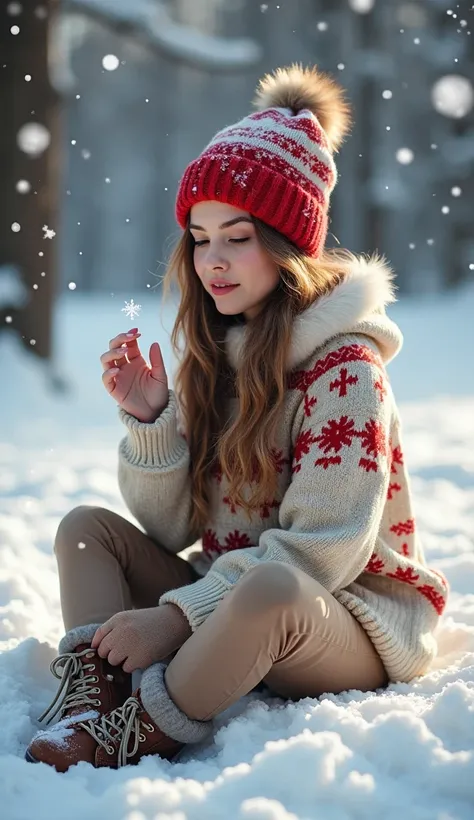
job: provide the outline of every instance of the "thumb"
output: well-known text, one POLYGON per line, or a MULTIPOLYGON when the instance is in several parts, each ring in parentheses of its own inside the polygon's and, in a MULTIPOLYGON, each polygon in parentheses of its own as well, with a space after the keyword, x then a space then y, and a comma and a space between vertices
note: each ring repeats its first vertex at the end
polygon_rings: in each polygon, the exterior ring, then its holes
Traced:
POLYGON ((151 369, 151 374, 153 378, 158 379, 163 377, 163 374, 166 378, 166 373, 160 346, 156 341, 151 345, 149 353, 151 369))

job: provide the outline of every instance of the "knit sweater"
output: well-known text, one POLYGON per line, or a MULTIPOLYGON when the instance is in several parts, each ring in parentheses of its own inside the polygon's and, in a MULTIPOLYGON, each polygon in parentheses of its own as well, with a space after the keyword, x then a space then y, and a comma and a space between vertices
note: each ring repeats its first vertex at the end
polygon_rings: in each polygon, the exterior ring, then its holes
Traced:
MULTIPOLYGON (((390 271, 377 257, 367 261, 361 257, 346 279, 295 319, 287 364, 287 389, 281 423, 272 453, 279 488, 250 519, 227 496, 228 483, 219 468, 213 470, 210 515, 196 552, 188 557, 202 577, 192 584, 163 593, 158 603, 172 602, 182 610, 194 632, 247 571, 266 561, 280 561, 297 567, 322 584, 361 623, 379 654, 392 681, 408 681, 426 671, 437 650, 434 631, 445 604, 449 586, 441 574, 427 566, 416 527, 400 429, 400 419, 385 367, 403 345, 401 331, 385 314, 385 306, 394 300, 390 271)), ((170 389, 168 405, 153 424, 142 423, 120 408, 118 413, 128 432, 119 445, 119 486, 127 506, 148 535, 174 554, 195 542, 190 532, 190 455, 184 434, 179 428, 176 396, 170 389)), ((245 325, 229 328, 226 339, 227 358, 236 370, 245 341, 245 325)), ((238 399, 230 397, 224 411, 235 418, 238 399)))

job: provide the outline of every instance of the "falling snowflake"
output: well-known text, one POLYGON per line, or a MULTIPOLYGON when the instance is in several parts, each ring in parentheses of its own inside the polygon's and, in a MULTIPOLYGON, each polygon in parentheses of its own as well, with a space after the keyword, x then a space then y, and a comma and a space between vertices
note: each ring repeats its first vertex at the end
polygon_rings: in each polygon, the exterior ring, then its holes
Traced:
POLYGON ((43 239, 53 239, 56 234, 56 233, 53 229, 49 229, 47 225, 43 225, 43 226, 42 230, 46 233, 44 233, 43 239))
POLYGON ((128 317, 133 320, 137 316, 138 316, 141 309, 141 305, 136 305, 132 298, 129 303, 125 301, 125 308, 121 308, 122 312, 125 312, 128 317))

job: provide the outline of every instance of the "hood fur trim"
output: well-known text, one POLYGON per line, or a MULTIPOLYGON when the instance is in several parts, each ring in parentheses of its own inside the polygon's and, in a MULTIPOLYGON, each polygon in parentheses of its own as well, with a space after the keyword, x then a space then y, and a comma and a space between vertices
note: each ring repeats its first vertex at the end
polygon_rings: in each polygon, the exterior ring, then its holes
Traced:
MULTIPOLYGON (((290 350, 288 354, 287 366, 290 371, 311 356, 315 351, 330 339, 340 334, 363 333, 371 337, 377 344, 385 361, 389 361, 400 349, 402 342, 401 333, 397 327, 385 314, 385 306, 395 301, 393 280, 395 276, 383 258, 375 255, 367 259, 361 256, 345 280, 325 296, 319 299, 295 319, 290 350)), ((226 335, 226 351, 229 362, 237 371, 245 338, 245 325, 230 327, 226 335)))

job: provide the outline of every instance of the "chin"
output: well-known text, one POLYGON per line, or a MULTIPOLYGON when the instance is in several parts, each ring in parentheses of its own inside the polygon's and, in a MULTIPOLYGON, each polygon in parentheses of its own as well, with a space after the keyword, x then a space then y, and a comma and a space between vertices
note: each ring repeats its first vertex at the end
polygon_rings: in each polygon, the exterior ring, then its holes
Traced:
POLYGON ((243 313, 248 308, 240 308, 242 307, 237 308, 229 306, 226 307, 222 305, 216 304, 216 308, 221 314, 226 315, 238 315, 243 313))

